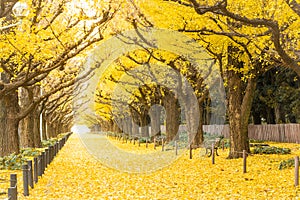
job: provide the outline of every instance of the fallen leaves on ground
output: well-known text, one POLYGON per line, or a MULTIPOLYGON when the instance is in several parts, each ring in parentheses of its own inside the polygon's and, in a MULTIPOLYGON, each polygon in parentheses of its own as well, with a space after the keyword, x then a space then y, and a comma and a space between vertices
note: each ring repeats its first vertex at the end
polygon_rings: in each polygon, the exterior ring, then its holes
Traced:
MULTIPOLYGON (((103 166, 100 161, 86 151, 86 149, 77 135, 73 134, 58 155, 48 167, 45 173, 38 183, 35 188, 30 190, 30 197, 25 197, 19 194, 19 199, 70 199, 74 200, 89 199, 155 199, 159 200, 164 199, 206 199, 296 199, 300 194, 299 188, 294 186, 294 169, 277 170, 280 162, 285 159, 291 158, 300 153, 298 144, 273 144, 282 147, 288 147, 292 149, 292 154, 288 155, 257 155, 249 156, 247 160, 247 173, 243 174, 242 159, 229 160, 225 158, 229 152, 220 150, 220 156, 216 156, 216 163, 213 165, 210 158, 201 155, 200 150, 193 151, 193 159, 189 159, 188 152, 184 153, 170 165, 160 170, 149 173, 127 173, 103 166)), ((118 146, 126 146, 127 149, 134 144, 123 144, 119 143, 118 146)))

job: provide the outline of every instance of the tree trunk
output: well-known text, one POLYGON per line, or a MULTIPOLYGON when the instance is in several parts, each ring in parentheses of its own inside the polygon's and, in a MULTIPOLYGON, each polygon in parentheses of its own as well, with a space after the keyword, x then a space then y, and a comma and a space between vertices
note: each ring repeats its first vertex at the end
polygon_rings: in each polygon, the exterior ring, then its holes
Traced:
POLYGON ((254 96, 255 89, 256 85, 256 79, 248 79, 247 85, 245 90, 243 90, 242 82, 239 75, 233 71, 228 71, 228 85, 229 87, 227 97, 228 95, 228 113, 230 132, 230 150, 228 158, 238 158, 242 157, 243 150, 250 152, 249 142, 248 135, 248 123, 250 115, 251 107, 254 96))
POLYGON ((54 128, 52 124, 52 122, 51 124, 48 120, 47 123, 47 136, 49 140, 51 138, 55 136, 53 136, 54 134, 54 128))
POLYGON ((47 140, 48 139, 47 132, 47 125, 45 117, 45 115, 43 112, 42 117, 42 123, 41 121, 42 125, 42 140, 47 140))
POLYGON ((200 147, 204 140, 203 133, 203 123, 204 119, 203 118, 203 114, 204 110, 202 104, 204 102, 199 102, 199 113, 200 113, 199 117, 199 121, 198 128, 197 132, 193 141, 193 148, 197 148, 200 147))
POLYGON ((162 107, 159 105, 155 105, 153 106, 152 106, 149 112, 149 113, 151 120, 151 138, 155 137, 156 136, 160 136, 161 134, 160 119, 162 107))
POLYGON ((178 133, 180 122, 180 109, 178 100, 175 97, 174 93, 169 90, 166 90, 165 92, 165 96, 163 101, 166 112, 166 142, 169 142, 175 139, 178 139, 178 133))
POLYGON ((275 119, 276 124, 279 124, 286 123, 285 114, 283 108, 283 106, 281 105, 282 104, 276 103, 274 107, 275 119))
MULTIPOLYGON (((199 126, 198 128, 199 122, 199 116, 200 118, 199 111, 198 101, 197 98, 190 92, 188 92, 188 82, 186 82, 182 85, 184 93, 181 94, 184 100, 185 113, 186 123, 186 129, 188 137, 188 144, 191 144, 193 147, 194 148, 195 141, 195 139, 197 140, 200 139, 201 141, 201 137, 199 134, 197 139, 196 136, 199 130, 199 126)), ((200 133, 201 135, 201 132, 199 132, 200 133)))
POLYGON ((150 116, 146 115, 146 113, 144 113, 140 116, 141 132, 142 137, 149 137, 149 117, 150 116))
POLYGON ((137 125, 133 119, 132 120, 131 124, 132 122, 132 127, 131 125, 132 129, 132 135, 135 136, 139 136, 139 128, 138 123, 137 125))
POLYGON ((6 156, 11 154, 12 153, 19 153, 20 148, 19 147, 19 143, 18 126, 19 122, 17 118, 16 118, 18 114, 19 110, 18 100, 18 96, 17 92, 11 92, 8 94, 0 97, 0 139, 1 143, 0 150, 0 156, 6 156))
MULTIPOLYGON (((34 148, 34 147, 38 148, 41 147, 40 126, 40 113, 38 108, 36 105, 31 111, 25 118, 21 120, 20 126, 21 136, 21 146, 24 147, 30 147, 34 148)), ((27 88, 22 88, 18 91, 20 91, 20 100, 21 108, 24 109, 28 107, 33 101, 34 96, 38 96, 40 94, 40 90, 38 86, 27 88)))
POLYGON ((126 118, 125 121, 126 122, 125 125, 126 129, 125 127, 125 133, 129 136, 133 135, 132 134, 132 127, 131 118, 126 118))
POLYGON ((267 124, 276 124, 275 119, 276 118, 275 115, 274 109, 270 107, 266 107, 266 120, 267 124))
POLYGON ((113 125, 112 128, 112 132, 119 133, 121 133, 122 132, 120 128, 117 123, 113 122, 112 121, 113 125))
POLYGON ((256 124, 261 124, 262 123, 261 118, 260 112, 254 111, 253 111, 252 115, 253 119, 253 123, 256 124))
POLYGON ((19 124, 20 130, 20 143, 21 147, 25 148, 30 147, 34 147, 34 137, 33 132, 32 132, 34 128, 34 124, 33 113, 29 113, 25 118, 20 121, 20 126, 19 124))
MULTIPOLYGON (((228 158, 239 158, 243 156, 242 152, 245 150, 250 153, 249 141, 248 136, 248 125, 252 104, 254 97, 255 90, 257 81, 256 78, 248 78, 246 87, 244 86, 245 82, 241 78, 242 75, 240 73, 233 70, 228 70, 226 74, 227 75, 228 87, 227 98, 228 96, 228 113, 230 133, 230 150, 228 158)), ((231 56, 239 50, 229 47, 228 52, 229 53, 228 60, 229 66, 232 65, 239 69, 243 67, 243 63, 239 62, 231 56)))
POLYGON ((34 124, 33 129, 34 143, 34 147, 37 148, 41 148, 42 146, 41 140, 40 123, 41 122, 40 119, 40 113, 37 109, 36 111, 33 111, 33 120, 34 124))

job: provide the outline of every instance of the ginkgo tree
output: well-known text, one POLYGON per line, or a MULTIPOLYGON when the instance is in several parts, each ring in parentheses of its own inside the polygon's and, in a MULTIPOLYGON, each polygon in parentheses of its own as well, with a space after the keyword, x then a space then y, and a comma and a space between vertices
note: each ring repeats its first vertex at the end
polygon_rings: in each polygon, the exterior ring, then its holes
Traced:
MULTIPOLYGON (((14 152, 19 152, 19 144, 18 127, 20 120, 25 118, 30 114, 36 115, 39 113, 33 113, 41 102, 58 92, 75 84, 78 79, 88 77, 90 72, 76 79, 76 74, 72 73, 67 76, 61 77, 57 77, 57 81, 50 87, 43 89, 47 85, 47 81, 43 81, 49 76, 54 77, 60 73, 52 73, 56 70, 64 72, 67 62, 77 56, 85 57, 84 52, 100 41, 104 39, 106 29, 109 22, 117 12, 122 2, 115 3, 109 2, 95 1, 89 12, 74 1, 50 1, 34 0, 32 1, 26 1, 30 10, 29 15, 23 19, 20 26, 11 28, 2 32, 0 36, 1 56, 1 60, 0 103, 1 114, 0 131, 1 144, 0 155, 7 155, 14 152), (19 107, 19 96, 22 96, 23 106, 19 107), (33 95, 35 89, 44 91, 33 95), (18 93, 22 87, 23 93, 18 93)), ((17 1, 3 1, 1 5, 1 16, 5 15, 9 20, 11 14, 11 8, 17 1)), ((31 134, 23 129, 23 133, 31 134)))
POLYGON ((202 112, 197 113, 198 110, 202 110, 202 104, 209 94, 209 92, 205 81, 211 72, 206 73, 194 66, 187 60, 181 56, 170 52, 157 49, 144 49, 130 52, 124 56, 119 58, 107 71, 100 80, 101 87, 98 88, 96 95, 96 110, 100 116, 105 116, 105 114, 116 120, 125 133, 132 135, 139 135, 145 137, 154 137, 160 135, 161 113, 161 109, 165 108, 166 143, 178 138, 178 132, 180 123, 186 123, 189 142, 195 147, 199 147, 203 141, 202 118, 202 112), (141 134, 136 128, 136 124, 141 127, 141 134), (126 115, 131 117, 133 120, 127 121, 126 115), (151 127, 151 134, 149 134, 148 129, 149 124, 151 127), (133 124, 128 129, 127 125, 133 123, 133 124), (122 124, 126 125, 123 129, 122 124))
POLYGON ((263 72, 274 66, 279 65, 291 68, 300 76, 299 56, 298 53, 300 41, 298 34, 300 18, 296 7, 300 5, 295 1, 246 1, 237 3, 232 1, 213 1, 208 4, 194 0, 189 0, 190 4, 199 15, 212 14, 212 18, 219 27, 218 29, 211 29, 208 27, 198 29, 199 33, 215 36, 220 35, 228 38, 232 41, 227 45, 227 66, 224 79, 228 82, 228 111, 230 129, 231 149, 229 157, 233 158, 237 157, 241 157, 241 151, 245 149, 249 151, 248 142, 247 129, 252 101, 253 101, 255 87, 258 74, 263 72), (244 83, 248 84, 243 87, 244 83))
POLYGON ((158 1, 150 5, 145 2, 141 2, 141 6, 149 16, 155 26, 181 31, 189 35, 199 41, 214 58, 218 61, 227 93, 227 111, 230 126, 231 138, 231 150, 229 154, 229 158, 242 157, 241 150, 249 150, 249 143, 247 129, 251 106, 256 85, 256 77, 260 74, 276 65, 282 65, 292 69, 299 74, 299 38, 298 34, 299 26, 299 5, 298 1, 270 1, 264 0, 250 1, 241 1, 237 2, 224 0, 220 1, 215 0, 207 1, 188 0, 184 1, 178 0, 172 0, 168 1, 158 1), (163 13, 161 7, 165 8, 163 13), (160 15, 154 15, 155 12, 160 15), (168 20, 172 17, 172 21, 168 20))

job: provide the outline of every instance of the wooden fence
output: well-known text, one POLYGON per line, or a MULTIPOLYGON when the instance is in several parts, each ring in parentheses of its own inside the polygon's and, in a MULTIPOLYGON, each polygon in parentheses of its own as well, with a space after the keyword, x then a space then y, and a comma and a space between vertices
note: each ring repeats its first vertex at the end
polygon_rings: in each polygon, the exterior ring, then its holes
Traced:
MULTIPOLYGON (((278 142, 299 143, 300 143, 300 124, 268 124, 266 125, 249 125, 248 128, 248 135, 250 139, 261 140, 273 141, 278 142)), ((221 135, 222 134, 225 138, 229 138, 229 125, 204 125, 203 128, 204 132, 211 134, 221 135)))

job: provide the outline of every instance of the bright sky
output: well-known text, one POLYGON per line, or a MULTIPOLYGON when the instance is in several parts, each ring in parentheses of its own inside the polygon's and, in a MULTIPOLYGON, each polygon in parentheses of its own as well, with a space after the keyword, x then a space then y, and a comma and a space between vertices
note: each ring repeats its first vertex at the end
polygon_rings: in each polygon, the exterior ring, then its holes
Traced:
POLYGON ((71 129, 72 132, 77 134, 90 132, 90 130, 87 126, 83 125, 74 125, 71 129))

